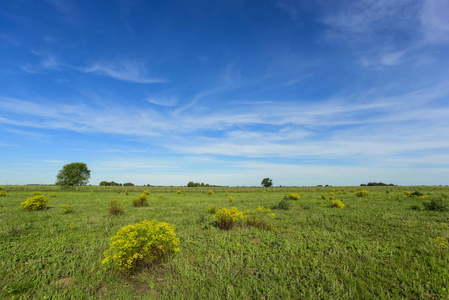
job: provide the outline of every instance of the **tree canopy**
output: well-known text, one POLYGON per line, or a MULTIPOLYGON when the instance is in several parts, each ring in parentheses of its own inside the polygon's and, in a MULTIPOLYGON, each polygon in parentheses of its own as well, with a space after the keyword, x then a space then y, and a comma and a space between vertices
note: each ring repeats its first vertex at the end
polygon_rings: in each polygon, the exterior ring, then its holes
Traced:
POLYGON ((56 185, 65 186, 76 186, 85 185, 88 183, 90 176, 90 171, 85 163, 77 162, 64 165, 57 175, 56 185))
POLYGON ((265 187, 271 187, 273 184, 271 179, 269 178, 264 178, 261 183, 261 185, 263 185, 265 187))

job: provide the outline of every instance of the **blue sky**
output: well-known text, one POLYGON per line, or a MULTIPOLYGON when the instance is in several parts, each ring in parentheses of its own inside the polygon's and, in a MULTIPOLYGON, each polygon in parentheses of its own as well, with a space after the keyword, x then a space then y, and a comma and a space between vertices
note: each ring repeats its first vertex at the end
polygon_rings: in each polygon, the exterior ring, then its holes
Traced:
POLYGON ((274 185, 355 185, 375 181, 405 185, 447 185, 449 177, 449 3, 445 0, 412 1, 406 0, 316 1, 273 0, 267 1, 75 1, 67 0, 27 1, 4 0, 0 8, 0 153, 1 157, 0 184, 54 183, 56 175, 63 165, 72 162, 85 162, 91 170, 91 184, 98 184, 101 180, 157 185, 185 185, 190 181, 222 185, 259 185, 264 177, 272 178, 274 185))

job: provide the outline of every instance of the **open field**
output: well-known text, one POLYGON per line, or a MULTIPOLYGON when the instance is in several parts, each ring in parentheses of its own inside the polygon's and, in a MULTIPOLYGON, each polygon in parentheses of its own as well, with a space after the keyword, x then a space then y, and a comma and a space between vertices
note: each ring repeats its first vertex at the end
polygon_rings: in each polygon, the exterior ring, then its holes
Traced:
POLYGON ((66 191, 53 187, 5 187, 7 194, 0 198, 0 298, 73 299, 105 298, 110 299, 272 299, 387 299, 445 299, 449 298, 449 249, 440 249, 432 239, 439 237, 449 238, 449 212, 419 210, 425 202, 449 194, 449 187, 362 187, 369 192, 366 197, 357 197, 355 193, 361 187, 283 188, 224 188, 102 187, 83 187, 76 191, 66 191), (109 248, 109 240, 122 226, 153 219, 176 225, 176 232, 181 242, 180 251, 166 261, 128 276, 102 268, 103 252, 109 248), (277 217, 271 221, 276 229, 270 231, 248 226, 238 226, 228 231, 213 226, 213 215, 207 211, 208 205, 230 208, 234 206, 243 211, 261 206, 269 208, 279 203, 287 192, 297 193, 302 197, 297 201, 290 200, 290 210, 273 210, 277 217), (18 206, 38 190, 49 199, 49 209, 26 212, 18 206), (333 188, 336 198, 346 204, 344 208, 321 207, 323 194, 329 195, 333 188), (148 207, 132 207, 131 198, 139 196, 143 190, 151 190, 148 207), (124 209, 124 215, 111 216, 108 211, 111 199, 117 199, 124 209), (59 213, 63 204, 73 206, 73 212, 66 214, 59 213), (424 193, 425 197, 407 197, 405 191, 424 193), (213 189, 214 195, 207 195, 207 189, 213 189), (229 195, 235 197, 231 204, 228 199, 229 195), (129 189, 129 195, 125 195, 124 189, 129 189))

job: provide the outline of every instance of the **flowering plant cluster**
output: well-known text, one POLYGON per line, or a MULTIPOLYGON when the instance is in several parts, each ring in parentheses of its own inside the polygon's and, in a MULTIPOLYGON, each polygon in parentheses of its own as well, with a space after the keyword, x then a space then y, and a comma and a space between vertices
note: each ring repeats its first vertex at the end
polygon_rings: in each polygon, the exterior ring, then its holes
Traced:
POLYGON ((146 206, 150 205, 148 203, 147 195, 144 191, 138 198, 133 198, 132 201, 134 207, 139 207, 146 206))
POLYGON ((366 190, 360 190, 356 192, 356 196, 361 197, 365 197, 368 193, 368 191, 366 190))
POLYGON ((233 207, 230 209, 223 208, 221 209, 216 211, 214 216, 217 220, 218 226, 222 229, 228 230, 234 227, 238 222, 243 221, 246 219, 244 213, 240 211, 235 207, 233 207))
POLYGON ((7 192, 4 190, 0 190, 0 197, 2 197, 6 196, 7 192))
POLYGON ((300 196, 296 193, 288 193, 286 197, 291 200, 299 200, 300 198, 300 196))
POLYGON ((36 210, 40 210, 46 207, 48 203, 48 202, 47 198, 43 195, 36 195, 36 196, 28 198, 28 199, 20 204, 24 209, 29 211, 36 210))
POLYGON ((274 225, 268 220, 275 218, 275 214, 271 213, 271 209, 266 208, 259 206, 256 209, 252 210, 247 210, 245 213, 245 217, 247 224, 260 228, 270 230, 274 229, 274 225))
POLYGON ((114 267, 121 271, 129 272, 141 267, 148 265, 162 259, 171 253, 179 251, 180 240, 176 237, 175 230, 175 226, 165 222, 161 222, 145 220, 136 224, 125 226, 118 230, 117 234, 111 238, 110 244, 110 248, 104 252, 104 259, 101 265, 114 267))
POLYGON ((207 193, 209 195, 213 195, 214 191, 213 193, 213 190, 208 190, 207 193))

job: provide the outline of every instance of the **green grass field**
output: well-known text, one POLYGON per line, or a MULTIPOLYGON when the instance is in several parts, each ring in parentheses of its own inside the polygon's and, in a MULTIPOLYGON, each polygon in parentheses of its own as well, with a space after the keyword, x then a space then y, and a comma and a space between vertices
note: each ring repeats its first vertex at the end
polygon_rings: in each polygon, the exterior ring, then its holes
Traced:
POLYGON ((444 201, 448 202, 449 187, 364 187, 368 192, 367 197, 357 197, 355 193, 360 187, 298 188, 211 188, 215 194, 209 195, 199 188, 130 187, 128 196, 123 192, 125 187, 83 187, 78 190, 66 191, 53 187, 5 187, 7 194, 0 198, 0 298, 9 299, 102 299, 387 299, 449 299, 449 249, 440 249, 432 239, 439 237, 449 238, 449 212, 419 210, 425 201, 443 196, 444 201), (103 252, 109 248, 109 240, 122 226, 153 219, 176 225, 176 233, 181 242, 180 251, 165 261, 151 266, 131 275, 125 275, 102 267, 103 252), (288 210, 273 210, 277 217, 272 221, 276 229, 271 231, 248 226, 238 226, 228 231, 222 230, 213 225, 214 216, 207 211, 208 205, 230 208, 234 206, 243 211, 261 206, 269 208, 279 203, 288 192, 298 193, 301 197, 298 201, 289 200, 292 207, 288 210), (39 211, 26 211, 18 207, 38 189, 49 199, 49 208, 39 211), (336 198, 346 204, 344 208, 321 207, 321 195, 330 193, 334 189, 336 198), (133 207, 131 199, 147 189, 151 192, 148 207, 133 207), (114 216, 109 215, 109 202, 116 198, 124 209, 124 215, 114 216), (404 191, 421 191, 428 198, 406 197, 404 191), (73 212, 64 215, 60 212, 62 204, 73 206, 73 212), (230 204, 228 196, 236 198, 230 204), (338 194, 343 189, 347 194, 338 194))

